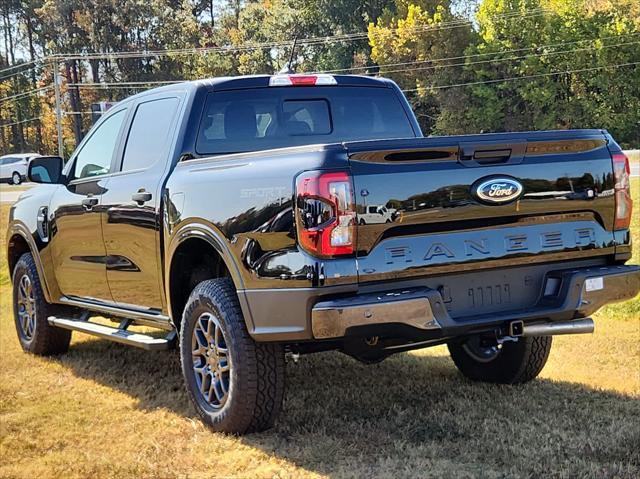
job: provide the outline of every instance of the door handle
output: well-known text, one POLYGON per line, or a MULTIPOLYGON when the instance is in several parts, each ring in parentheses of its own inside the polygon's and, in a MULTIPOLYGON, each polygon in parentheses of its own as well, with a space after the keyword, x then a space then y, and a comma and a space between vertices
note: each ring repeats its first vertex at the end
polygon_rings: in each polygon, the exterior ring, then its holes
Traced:
POLYGON ((142 189, 132 195, 132 200, 141 205, 151 200, 153 195, 149 192, 148 192, 143 189, 142 189))
POLYGON ((99 201, 98 198, 92 196, 88 196, 82 199, 82 205, 86 208, 84 209, 90 210, 95 206, 97 205, 99 201))

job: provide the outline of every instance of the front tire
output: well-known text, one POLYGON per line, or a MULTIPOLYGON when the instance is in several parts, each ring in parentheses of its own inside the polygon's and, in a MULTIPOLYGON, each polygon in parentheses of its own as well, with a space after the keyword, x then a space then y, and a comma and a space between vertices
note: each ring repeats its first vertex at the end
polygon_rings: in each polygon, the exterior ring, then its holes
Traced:
POLYGON ((215 431, 234 434, 241 434, 265 430, 272 426, 281 408, 284 395, 284 351, 281 345, 270 343, 255 343, 248 333, 233 284, 229 278, 204 281, 196 286, 189 298, 182 317, 180 340, 181 366, 188 394, 202 420, 215 431))
POLYGON ((15 172, 12 174, 11 181, 13 185, 18 185, 21 183, 22 179, 21 175, 17 172, 15 172))
POLYGON ((541 336, 537 337, 520 337, 517 342, 504 342, 499 348, 497 344, 481 344, 480 338, 476 337, 470 338, 463 342, 452 342, 447 345, 452 359, 459 370, 464 376, 474 381, 478 381, 503 384, 518 384, 530 381, 539 375, 548 359, 552 342, 551 336, 541 336))
POLYGON ((29 253, 25 253, 19 259, 14 269, 12 278, 13 282, 13 302, 15 325, 20 343, 24 351, 43 356, 62 354, 68 351, 71 335, 71 331, 49 325, 48 317, 55 314, 59 308, 46 302, 33 256, 29 253))

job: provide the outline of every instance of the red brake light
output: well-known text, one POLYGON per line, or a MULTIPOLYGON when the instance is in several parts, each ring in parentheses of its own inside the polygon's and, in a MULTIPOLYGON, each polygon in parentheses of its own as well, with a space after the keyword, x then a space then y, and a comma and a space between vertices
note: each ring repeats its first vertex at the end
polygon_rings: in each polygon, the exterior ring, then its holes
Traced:
POLYGON ((352 183, 349 173, 343 171, 335 172, 325 172, 316 171, 300 174, 296 180, 296 224, 298 241, 302 248, 315 256, 324 257, 353 254, 355 250, 355 238, 356 232, 355 223, 355 204, 352 183))
POLYGON ((297 76, 289 76, 292 85, 296 86, 315 85, 317 80, 317 77, 313 75, 301 75, 297 76))
POLYGON ((615 206, 616 204, 614 230, 628 229, 630 225, 633 204, 630 189, 630 167, 628 158, 622 153, 614 153, 612 156, 614 174, 615 190, 615 206))
POLYGON ((271 77, 269 81, 269 86, 313 86, 315 85, 320 86, 335 85, 337 84, 336 80, 332 75, 324 74, 318 74, 316 75, 276 75, 271 77))

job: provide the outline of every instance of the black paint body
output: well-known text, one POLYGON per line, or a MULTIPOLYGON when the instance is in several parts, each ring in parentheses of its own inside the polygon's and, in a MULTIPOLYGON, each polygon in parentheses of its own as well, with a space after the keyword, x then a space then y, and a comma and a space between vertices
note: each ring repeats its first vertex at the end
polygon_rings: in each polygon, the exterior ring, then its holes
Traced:
POLYGON ((315 302, 344 296, 418 286, 439 290, 451 318, 467 325, 477 315, 525 309, 537 305, 547 274, 561 269, 619 264, 630 258, 630 233, 613 229, 615 208, 611 152, 620 148, 605 131, 591 130, 515 133, 423 138, 408 104, 394 83, 370 78, 338 77, 336 89, 346 85, 388 89, 401 104, 414 138, 322 144, 210 157, 197 154, 196 141, 207 96, 218 91, 245 90, 249 99, 253 89, 269 88, 267 76, 186 83, 159 89, 132 97, 115 106, 129 110, 108 174, 58 185, 43 185, 26 192, 12 209, 9 228, 10 266, 22 240, 36 253, 49 301, 112 308, 166 327, 179 322, 183 298, 175 293, 184 276, 176 273, 176 259, 198 243, 214 251, 235 283, 250 333, 258 340, 275 340, 293 343, 312 340, 310 312, 315 302), (306 170, 346 170, 353 178, 358 217, 356 253, 352 256, 319 260, 301 250, 296 241, 293 208, 295 176, 306 170), (130 116, 137 103, 163 97, 179 98, 180 106, 172 130, 168 154, 143 171, 119 172, 130 116), (522 184, 522 194, 506 204, 485 204, 473 195, 477 181, 495 176, 513 178, 522 184), (37 218, 40 208, 47 207, 48 237, 42 238, 37 218), (372 205, 393 210, 385 219, 365 214, 372 205), (139 191, 151 193, 151 199, 141 205, 131 198, 139 191), (99 200, 89 210, 81 203, 89 194, 99 200))

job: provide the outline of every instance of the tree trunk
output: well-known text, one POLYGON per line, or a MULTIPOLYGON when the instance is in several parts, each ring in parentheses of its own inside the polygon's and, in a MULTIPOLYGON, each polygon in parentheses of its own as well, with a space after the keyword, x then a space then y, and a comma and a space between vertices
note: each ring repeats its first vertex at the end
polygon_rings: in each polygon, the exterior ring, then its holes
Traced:
POLYGON ((5 11, 5 31, 7 36, 9 49, 7 59, 10 60, 10 64, 13 65, 15 64, 15 56, 13 40, 12 31, 12 27, 9 8, 7 4, 5 11))
POLYGON ((91 60, 89 60, 92 76, 92 80, 95 84, 100 82, 99 73, 99 60, 95 59, 91 60))
MULTIPOLYGON (((33 39, 33 26, 29 17, 24 18, 27 29, 28 42, 29 46, 30 60, 34 63, 36 59, 35 50, 33 39)), ((38 152, 42 151, 42 131, 41 120, 36 120, 35 133, 35 147, 38 152)), ((31 82, 33 90, 37 88, 37 81, 36 68, 31 68, 31 82)), ((41 116, 42 110, 41 105, 39 100, 35 101, 34 116, 41 116)))
POLYGON ((3 13, 2 17, 3 23, 3 34, 5 50, 4 56, 7 65, 10 65, 9 56, 9 49, 10 51, 8 33, 9 35, 8 20, 8 10, 5 9, 2 13, 3 13))
MULTIPOLYGON (((73 127, 75 142, 76 148, 82 139, 82 127, 80 115, 72 114, 73 122, 73 127)), ((72 87, 68 89, 70 105, 73 112, 77 112, 80 111, 77 94, 78 87, 72 87)), ((77 74, 74 75, 75 68, 72 68, 69 62, 65 62, 65 68, 66 78, 68 83, 76 83, 77 74)), ((75 61, 71 61, 71 63, 75 65, 75 61)))

